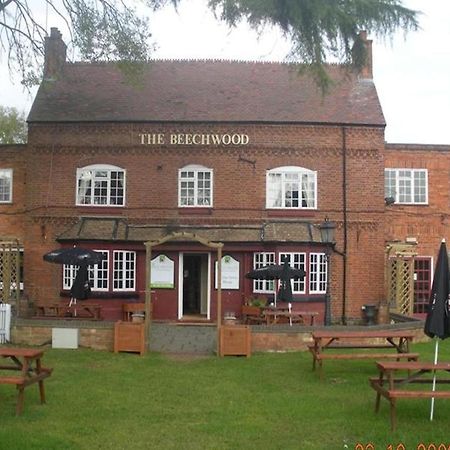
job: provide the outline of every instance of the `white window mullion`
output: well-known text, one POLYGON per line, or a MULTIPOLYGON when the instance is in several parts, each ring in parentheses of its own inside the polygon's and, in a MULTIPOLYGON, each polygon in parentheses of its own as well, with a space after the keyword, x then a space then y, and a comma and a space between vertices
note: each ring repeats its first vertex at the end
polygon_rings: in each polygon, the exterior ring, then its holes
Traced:
POLYGON ((326 253, 310 253, 310 265, 309 270, 310 274, 309 279, 309 290, 310 294, 322 294, 326 293, 327 285, 327 279, 328 275, 327 266, 326 253))
MULTIPOLYGON (((261 268, 268 265, 275 264, 275 252, 261 252, 259 253, 254 253, 254 263, 253 265, 254 269, 261 268)), ((270 280, 253 280, 253 291, 256 293, 273 293, 275 285, 274 281, 270 280)))
POLYGON ((77 169, 76 198, 76 204, 84 206, 125 206, 126 181, 126 175, 125 170, 115 166, 107 165, 93 165, 77 169), (112 194, 112 179, 113 173, 117 184, 115 189, 114 198, 112 194), (123 184, 119 191, 119 178, 121 178, 123 184))
POLYGON ((130 251, 116 250, 118 251, 114 251, 113 270, 113 291, 134 291, 136 283, 136 252, 130 251))
MULTIPOLYGON (((284 258, 287 257, 290 266, 296 269, 300 269, 307 273, 306 262, 306 253, 300 252, 284 252, 279 254, 279 264, 282 264, 284 258)), ((292 291, 295 294, 306 294, 306 283, 305 278, 301 279, 296 279, 291 281, 292 291)))
POLYGON ((385 197, 393 196, 395 200, 395 203, 404 204, 428 204, 428 173, 427 169, 393 169, 385 169, 385 197))
POLYGON ((12 203, 13 178, 13 169, 0 169, 0 203, 12 203))
POLYGON ((178 207, 212 207, 213 199, 213 170, 205 167, 196 165, 188 165, 178 170, 178 207))
POLYGON ((317 209, 317 172, 297 166, 287 166, 285 167, 280 167, 268 170, 266 174, 266 208, 283 209, 317 209))

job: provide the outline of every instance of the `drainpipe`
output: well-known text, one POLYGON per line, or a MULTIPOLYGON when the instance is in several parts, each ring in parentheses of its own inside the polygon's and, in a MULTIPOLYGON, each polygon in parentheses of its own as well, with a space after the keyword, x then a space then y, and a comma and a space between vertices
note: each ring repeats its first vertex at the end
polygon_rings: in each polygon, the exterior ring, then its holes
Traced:
POLYGON ((347 149, 346 144, 346 128, 342 126, 342 170, 343 174, 342 179, 343 207, 343 256, 343 291, 342 312, 341 321, 344 326, 347 322, 346 314, 347 284, 346 282, 347 274, 347 244, 348 238, 347 205, 347 162, 346 153, 347 149))

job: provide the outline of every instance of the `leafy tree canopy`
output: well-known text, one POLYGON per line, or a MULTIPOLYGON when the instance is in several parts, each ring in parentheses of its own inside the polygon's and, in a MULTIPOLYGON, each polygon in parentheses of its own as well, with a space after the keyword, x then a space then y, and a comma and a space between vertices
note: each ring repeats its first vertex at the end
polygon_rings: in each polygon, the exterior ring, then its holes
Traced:
POLYGON ((0 106, 0 144, 18 144, 27 142, 27 127, 24 114, 19 112, 17 109, 0 106))
MULTIPOLYGON (((208 7, 215 12, 217 19, 225 21, 231 28, 243 20, 263 34, 266 25, 275 26, 281 30, 291 43, 290 59, 297 62, 303 62, 312 72, 320 86, 325 89, 328 80, 323 66, 329 56, 359 67, 363 64, 365 50, 358 36, 359 30, 367 30, 371 35, 391 37, 397 29, 414 30, 418 28, 418 13, 403 6, 401 0, 208 0, 208 7)), ((0 58, 6 55, 10 71, 20 71, 24 84, 29 85, 40 82, 32 67, 42 67, 44 41, 47 31, 42 21, 43 6, 59 15, 64 20, 71 35, 69 44, 78 50, 82 60, 91 61, 103 60, 144 61, 150 57, 152 50, 149 21, 142 12, 143 3, 149 12, 170 4, 176 7, 182 0, 83 0, 0 0, 0 58)))
POLYGON ((419 29, 418 18, 419 12, 405 8, 400 0, 221 0, 209 0, 209 5, 218 13, 219 17, 232 27, 245 19, 253 29, 263 32, 266 25, 278 27, 291 44, 290 59, 297 62, 303 62, 312 73, 319 85, 325 90, 329 82, 324 67, 326 60, 331 57, 359 69, 363 66, 366 59, 366 49, 359 34, 362 29, 378 37, 391 38, 398 29, 402 29, 406 32, 419 29))

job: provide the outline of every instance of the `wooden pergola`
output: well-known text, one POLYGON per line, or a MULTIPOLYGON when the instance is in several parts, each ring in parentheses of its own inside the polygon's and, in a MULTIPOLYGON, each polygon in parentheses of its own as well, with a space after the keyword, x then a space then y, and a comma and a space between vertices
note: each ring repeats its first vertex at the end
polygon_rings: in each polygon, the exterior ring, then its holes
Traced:
POLYGON ((182 232, 174 232, 163 237, 156 241, 149 241, 145 242, 146 252, 146 266, 145 299, 145 348, 148 352, 149 344, 149 339, 151 319, 151 262, 152 248, 173 240, 185 240, 198 242, 208 247, 217 251, 218 266, 217 281, 217 353, 219 356, 220 332, 222 313, 221 282, 222 274, 221 270, 222 256, 222 249, 224 244, 220 242, 212 242, 194 233, 182 232))

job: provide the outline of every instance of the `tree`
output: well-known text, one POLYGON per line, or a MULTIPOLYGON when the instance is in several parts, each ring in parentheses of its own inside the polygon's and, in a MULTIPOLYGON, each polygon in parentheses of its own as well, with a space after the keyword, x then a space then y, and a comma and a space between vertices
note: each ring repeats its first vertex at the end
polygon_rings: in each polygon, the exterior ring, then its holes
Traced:
MULTIPOLYGON (((264 32, 265 25, 271 25, 280 29, 291 42, 290 60, 303 62, 313 74, 318 83, 325 89, 328 80, 324 67, 327 57, 334 56, 359 68, 364 60, 365 49, 357 33, 363 29, 372 34, 390 38, 397 29, 414 30, 418 28, 418 12, 403 7, 400 0, 208 0, 208 7, 215 12, 217 19, 225 21, 231 28, 241 21, 246 21, 257 30, 264 32)), ((96 0, 41 0, 42 5, 57 13, 65 22, 70 33, 72 46, 78 50, 82 60, 91 61, 103 60, 144 61, 148 59, 153 48, 150 42, 151 35, 148 21, 143 14, 131 5, 139 6, 139 0, 96 0)), ((40 16, 31 8, 31 0, 0 0, 0 56, 6 54, 10 71, 20 71, 24 84, 29 85, 40 81, 31 67, 42 67, 44 40, 47 31, 39 20, 40 16)), ((176 6, 183 0, 144 0, 148 9, 155 10, 169 4, 176 6)))
POLYGON ((18 144, 27 142, 27 127, 24 114, 19 112, 17 109, 0 106, 0 144, 18 144))
POLYGON ((326 73, 324 65, 328 57, 333 57, 358 69, 362 67, 366 59, 366 48, 359 33, 362 29, 373 35, 386 38, 392 36, 399 28, 408 31, 417 30, 419 12, 405 8, 400 0, 258 0, 209 0, 209 4, 231 28, 244 19, 253 28, 260 32, 267 25, 277 26, 291 43, 290 59, 303 62, 321 87, 325 91, 330 81, 326 73))

